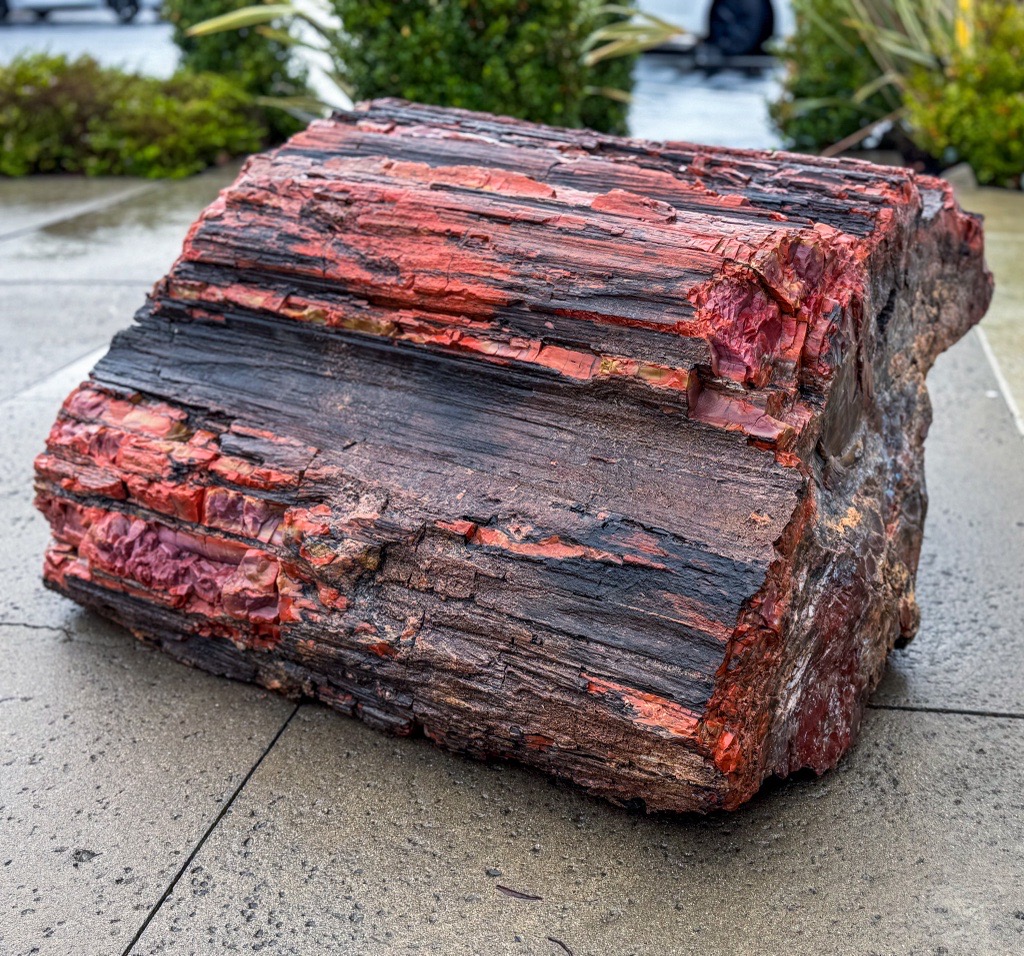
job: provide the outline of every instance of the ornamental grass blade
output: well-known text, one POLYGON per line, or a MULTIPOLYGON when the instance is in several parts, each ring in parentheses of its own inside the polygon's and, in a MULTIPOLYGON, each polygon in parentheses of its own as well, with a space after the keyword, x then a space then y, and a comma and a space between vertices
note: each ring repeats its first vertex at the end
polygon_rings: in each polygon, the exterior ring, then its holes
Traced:
POLYGON ((297 11, 292 4, 267 4, 242 8, 198 23, 187 30, 186 35, 190 37, 206 36, 246 27, 264 25, 276 19, 295 16, 297 11))
POLYGON ((585 86, 583 92, 587 95, 593 95, 602 96, 609 99, 626 104, 632 103, 633 99, 630 93, 614 87, 602 86, 603 87, 585 86))

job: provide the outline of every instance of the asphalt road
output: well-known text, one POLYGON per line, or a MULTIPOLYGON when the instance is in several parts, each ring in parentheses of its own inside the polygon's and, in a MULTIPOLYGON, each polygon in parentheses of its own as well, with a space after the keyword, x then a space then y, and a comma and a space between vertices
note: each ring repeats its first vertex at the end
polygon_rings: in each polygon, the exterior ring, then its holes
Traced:
POLYGON ((47 21, 36 21, 31 12, 14 10, 6 23, 0 25, 0 63, 7 63, 22 51, 61 53, 74 57, 83 54, 90 54, 104 64, 115 65, 157 76, 168 76, 174 71, 179 54, 171 39, 171 26, 156 19, 155 10, 143 10, 133 24, 120 25, 108 9, 91 10, 67 11, 55 10, 47 21))

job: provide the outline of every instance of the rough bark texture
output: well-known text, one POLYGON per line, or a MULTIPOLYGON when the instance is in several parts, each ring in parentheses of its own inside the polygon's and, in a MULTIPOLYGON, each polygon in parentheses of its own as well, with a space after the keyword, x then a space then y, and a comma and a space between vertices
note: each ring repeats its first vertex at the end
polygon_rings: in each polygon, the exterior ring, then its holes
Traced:
POLYGON ((457 751, 529 762, 614 800, 679 811, 735 808, 770 775, 831 768, 850 745, 892 645, 913 635, 917 620, 913 588, 925 510, 923 442, 930 418, 924 376, 936 356, 981 317, 991 295, 978 220, 959 211, 945 182, 861 163, 627 140, 385 100, 313 125, 277 151, 257 156, 190 230, 182 256, 61 413, 37 462, 38 503, 54 530, 44 569, 47 585, 112 617, 184 662, 315 699, 400 734, 418 731, 457 751))

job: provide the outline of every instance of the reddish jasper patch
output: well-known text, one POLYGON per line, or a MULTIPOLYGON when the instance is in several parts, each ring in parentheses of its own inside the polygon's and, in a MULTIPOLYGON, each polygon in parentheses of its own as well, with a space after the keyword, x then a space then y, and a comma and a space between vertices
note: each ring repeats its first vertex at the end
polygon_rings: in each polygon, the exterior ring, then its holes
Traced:
POLYGON ((699 715, 670 700, 614 682, 583 674, 583 679, 587 681, 587 689, 589 693, 621 702, 625 705, 633 723, 666 735, 695 740, 699 726, 699 715))

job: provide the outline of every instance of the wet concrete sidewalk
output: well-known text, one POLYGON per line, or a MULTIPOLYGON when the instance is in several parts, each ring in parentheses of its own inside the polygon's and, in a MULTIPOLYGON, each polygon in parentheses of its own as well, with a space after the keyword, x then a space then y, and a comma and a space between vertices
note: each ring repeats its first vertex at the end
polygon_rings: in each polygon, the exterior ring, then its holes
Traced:
POLYGON ((911 648, 894 654, 889 674, 873 701, 861 742, 835 773, 771 787, 737 815, 708 819, 649 818, 607 806, 520 768, 472 764, 418 741, 392 740, 329 711, 187 669, 139 645, 128 634, 41 588, 40 569, 47 528, 31 506, 32 461, 65 394, 83 377, 113 332, 127 324, 150 284, 167 270, 193 217, 232 176, 223 170, 177 184, 71 180, 0 183, 0 318, 5 372, 0 388, 6 439, 0 452, 0 516, 7 531, 0 569, 0 954, 122 954, 245 952, 295 953, 586 954, 1007 954, 1024 951, 1024 634, 1024 446, 1005 397, 1024 398, 1024 350, 1019 317, 1024 306, 1024 196, 979 192, 964 201, 990 210, 989 245, 1001 290, 982 336, 975 332, 940 360, 930 379, 936 417, 927 448, 931 509, 919 580, 923 627, 911 648))

